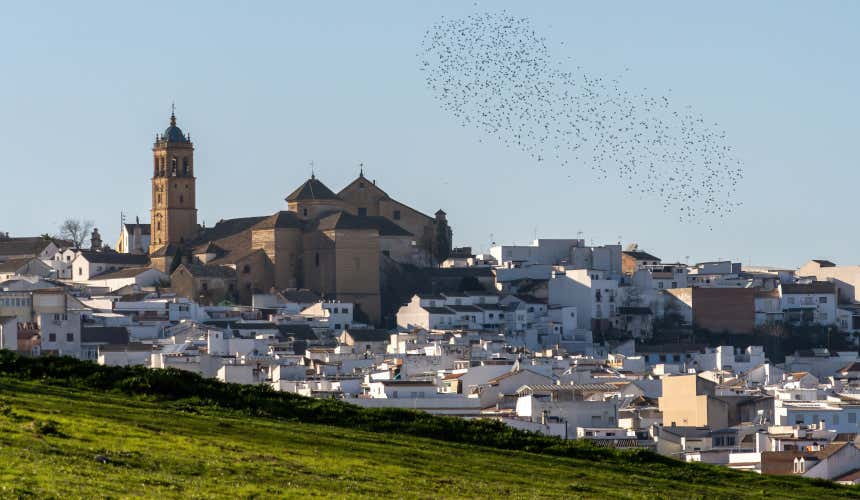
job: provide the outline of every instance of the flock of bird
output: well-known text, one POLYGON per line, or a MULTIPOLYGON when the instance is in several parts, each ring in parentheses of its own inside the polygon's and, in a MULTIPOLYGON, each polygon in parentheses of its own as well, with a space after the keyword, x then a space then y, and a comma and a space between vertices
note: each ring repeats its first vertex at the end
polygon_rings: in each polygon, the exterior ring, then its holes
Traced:
POLYGON ((591 76, 581 67, 567 69, 566 63, 553 59, 545 38, 538 35, 528 19, 514 17, 506 13, 480 13, 457 19, 442 19, 427 31, 419 54, 427 85, 444 110, 453 114, 464 127, 472 127, 495 137, 505 145, 525 152, 538 162, 551 162, 562 166, 588 164, 599 180, 607 180, 612 173, 630 193, 657 196, 667 211, 676 211, 680 221, 712 223, 731 214, 740 204, 735 197, 736 186, 743 176, 743 165, 734 155, 725 135, 688 106, 678 108, 667 95, 655 96, 625 88, 620 79, 591 76))

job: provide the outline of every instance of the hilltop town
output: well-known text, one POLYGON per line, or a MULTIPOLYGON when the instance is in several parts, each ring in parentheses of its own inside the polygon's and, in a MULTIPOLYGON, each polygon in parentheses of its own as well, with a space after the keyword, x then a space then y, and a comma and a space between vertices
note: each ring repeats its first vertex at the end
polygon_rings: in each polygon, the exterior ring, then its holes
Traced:
POLYGON ((745 266, 734 261, 666 262, 643 245, 587 245, 584 238, 537 239, 528 245, 498 244, 484 254, 453 245, 456 237, 443 208, 428 215, 395 198, 360 168, 356 178, 337 193, 314 175, 285 196, 285 209, 272 214, 223 220, 208 228, 198 221, 196 179, 207 171, 194 162, 194 145, 171 114, 169 125, 152 145, 150 222, 124 223, 113 247, 94 228, 87 243, 49 236, 0 234, 0 347, 28 357, 69 356, 103 365, 180 369, 229 383, 255 385, 316 398, 335 398, 366 408, 402 408, 470 419, 491 419, 515 428, 615 449, 646 449, 681 461, 709 463, 753 473, 821 478, 852 485, 860 482, 860 291, 860 267, 814 258, 796 269, 745 266))

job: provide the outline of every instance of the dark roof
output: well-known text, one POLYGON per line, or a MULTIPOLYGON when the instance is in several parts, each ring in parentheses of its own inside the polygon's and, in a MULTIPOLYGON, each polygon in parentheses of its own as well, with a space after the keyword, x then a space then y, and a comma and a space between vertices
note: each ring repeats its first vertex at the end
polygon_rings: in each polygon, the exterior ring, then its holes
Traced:
POLYGON ((297 303, 317 303, 320 299, 319 295, 312 291, 307 289, 297 289, 293 288, 291 289, 286 289, 280 292, 281 297, 288 302, 297 303))
POLYGON ((390 339, 391 331, 380 329, 352 329, 347 332, 356 342, 376 342, 387 341, 390 339))
POLYGON ((303 226, 303 222, 299 218, 295 212, 285 211, 279 211, 256 224, 253 228, 262 230, 266 229, 285 228, 296 228, 301 229, 303 226))
POLYGON ((206 228, 190 243, 195 246, 203 245, 240 233, 268 218, 264 216, 257 216, 255 217, 250 217, 221 220, 213 227, 206 228))
POLYGON ((836 264, 828 260, 820 259, 813 259, 812 261, 816 263, 821 267, 834 267, 837 265, 836 264))
POLYGON ((0 262, 0 272, 4 272, 9 273, 18 271, 20 268, 24 267, 31 261, 35 259, 35 257, 27 257, 23 258, 18 258, 0 262))
POLYGON ((83 326, 81 332, 81 343, 99 343, 115 345, 121 345, 128 344, 129 340, 129 331, 124 327, 91 327, 83 326))
POLYGON ((136 227, 140 227, 142 235, 151 235, 151 224, 146 224, 126 223, 125 226, 126 229, 129 234, 133 234, 136 227))
POLYGON ((91 263, 111 264, 135 266, 146 266, 149 262, 149 258, 145 255, 130 254, 111 251, 103 251, 103 252, 87 250, 81 250, 79 254, 91 263))
POLYGON ((196 255, 209 254, 213 254, 217 257, 223 256, 222 255, 227 252, 222 248, 213 242, 209 242, 207 245, 199 247, 194 253, 196 255))
POLYGON ((432 314, 454 314, 454 312, 446 307, 438 307, 422 306, 422 309, 432 314))
POLYGON ((317 337, 313 330, 309 325, 303 324, 288 324, 286 325, 277 325, 278 330, 283 337, 292 337, 296 340, 316 340, 317 337))
POLYGON ((625 315, 649 315, 654 314, 649 307, 635 307, 631 306, 627 307, 623 306, 618 308, 618 313, 625 315))
POLYGON ((413 236, 413 234, 395 223, 384 217, 380 216, 366 216, 363 218, 368 219, 368 223, 376 228, 379 232, 380 236, 413 236))
POLYGON ((420 299, 429 300, 443 300, 445 299, 442 295, 438 294, 426 293, 419 293, 417 294, 420 299))
POLYGON ((412 234, 394 223, 383 217, 377 216, 357 216, 343 211, 339 211, 323 217, 319 219, 316 223, 315 229, 320 231, 331 230, 376 230, 380 236, 412 236, 412 234))
POLYGON ((103 280, 112 279, 130 278, 135 277, 151 269, 152 268, 146 267, 131 267, 116 271, 104 273, 94 276, 93 279, 103 280))
POLYGON ((643 251, 623 251, 622 253, 637 260, 653 260, 660 261, 661 259, 653 255, 643 251))
POLYGON ((496 311, 503 310, 503 309, 500 305, 496 304, 475 304, 475 307, 485 311, 496 311))
POLYGON ((308 200, 339 200, 340 198, 326 186, 313 176, 301 185, 288 196, 285 201, 290 202, 308 200))
POLYGON ((153 252, 150 256, 154 258, 163 257, 174 256, 180 252, 180 247, 173 244, 169 244, 161 247, 159 249, 153 252))
POLYGON ((199 278, 211 278, 236 279, 236 271, 230 267, 214 265, 206 265, 194 263, 190 264, 183 264, 173 272, 178 274, 181 270, 185 270, 193 276, 199 278))
POLYGON ((856 372, 860 371, 860 362, 852 362, 839 370, 840 373, 855 372, 856 372))
POLYGON ((808 284, 782 284, 782 294, 832 294, 836 292, 835 284, 831 282, 816 281, 808 284))
POLYGON ((0 239, 0 255, 31 255, 36 256, 40 253, 52 242, 61 247, 71 247, 72 243, 67 241, 51 239, 40 237, 15 237, 11 238, 4 238, 0 239))

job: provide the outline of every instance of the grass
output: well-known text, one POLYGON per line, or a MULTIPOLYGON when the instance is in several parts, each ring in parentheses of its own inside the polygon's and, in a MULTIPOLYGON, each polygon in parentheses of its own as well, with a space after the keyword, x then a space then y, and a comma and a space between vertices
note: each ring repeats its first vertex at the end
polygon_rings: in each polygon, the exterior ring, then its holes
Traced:
MULTIPOLYGON (((860 490, 830 483, 793 478, 761 476, 712 466, 685 464, 647 454, 619 454, 581 448, 572 456, 560 456, 545 448, 539 453, 468 444, 411 435, 405 432, 371 432, 341 425, 321 425, 302 420, 254 416, 245 411, 191 400, 80 387, 59 379, 41 378, 35 380, 9 373, 0 376, 0 498, 64 498, 123 497, 196 498, 351 497, 442 498, 818 498, 860 497, 860 490)), ((372 416, 408 416, 397 412, 372 416)))

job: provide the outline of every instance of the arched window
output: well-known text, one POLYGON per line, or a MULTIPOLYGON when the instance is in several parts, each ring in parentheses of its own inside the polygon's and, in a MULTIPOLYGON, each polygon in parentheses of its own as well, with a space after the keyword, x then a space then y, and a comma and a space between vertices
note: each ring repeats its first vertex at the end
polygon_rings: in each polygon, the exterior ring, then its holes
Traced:
POLYGON ((158 176, 159 168, 159 162, 157 157, 154 157, 154 176, 158 176))
POLYGON ((188 157, 184 157, 183 160, 183 175, 186 176, 189 174, 189 166, 188 157))
POLYGON ((178 173, 177 166, 177 160, 174 156, 171 161, 171 175, 175 177, 178 173))
POLYGON ((161 222, 159 221, 157 221, 156 227, 157 231, 161 231, 161 222))
POLYGON ((179 203, 182 204, 184 200, 183 195, 180 195, 179 198, 179 203))

